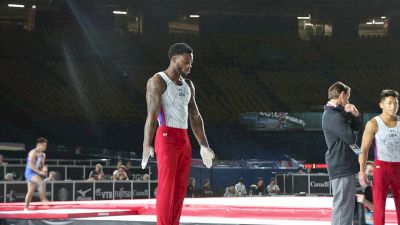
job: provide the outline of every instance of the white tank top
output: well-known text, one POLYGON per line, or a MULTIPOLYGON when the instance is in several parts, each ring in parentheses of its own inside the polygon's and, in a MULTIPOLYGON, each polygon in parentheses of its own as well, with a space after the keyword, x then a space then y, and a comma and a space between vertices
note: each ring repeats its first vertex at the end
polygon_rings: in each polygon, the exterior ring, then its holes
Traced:
POLYGON ((166 91, 162 94, 161 108, 160 113, 158 119, 160 126, 164 126, 183 129, 188 129, 188 106, 191 96, 191 91, 189 86, 186 82, 181 76, 181 78, 183 85, 180 86, 175 84, 168 76, 165 72, 160 72, 156 73, 163 78, 167 85, 166 91))
POLYGON ((390 128, 385 125, 382 119, 378 116, 374 117, 377 122, 378 126, 378 130, 375 136, 375 143, 374 147, 375 153, 375 159, 383 161, 392 162, 400 162, 400 121, 398 116, 397 121, 396 127, 390 128))
MULTIPOLYGON (((41 162, 45 157, 46 156, 44 152, 39 153, 41 152, 38 153, 36 154, 35 163, 36 168, 42 169, 39 167, 41 166, 41 162)), ((29 155, 28 153, 27 160, 27 164, 29 167, 29 155)), ((36 151, 36 149, 32 149, 31 151, 36 151)))

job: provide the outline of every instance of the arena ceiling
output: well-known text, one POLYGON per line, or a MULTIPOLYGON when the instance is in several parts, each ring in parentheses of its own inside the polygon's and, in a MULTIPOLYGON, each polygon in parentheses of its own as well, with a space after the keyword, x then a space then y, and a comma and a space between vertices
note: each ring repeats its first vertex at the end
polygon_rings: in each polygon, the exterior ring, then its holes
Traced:
POLYGON ((47 12, 63 14, 68 8, 68 2, 73 2, 83 10, 103 12, 114 10, 127 9, 133 11, 137 14, 141 14, 149 12, 169 17, 196 14, 204 16, 210 15, 214 16, 218 15, 235 16, 284 16, 293 17, 311 15, 321 21, 328 21, 338 16, 372 17, 375 16, 400 16, 400 1, 396 0, 338 0, 334 1, 330 0, 0 0, 0 23, 12 23, 19 20, 25 19, 28 11, 35 5, 37 12, 47 12), (26 6, 23 8, 10 8, 8 4, 20 4, 26 6))

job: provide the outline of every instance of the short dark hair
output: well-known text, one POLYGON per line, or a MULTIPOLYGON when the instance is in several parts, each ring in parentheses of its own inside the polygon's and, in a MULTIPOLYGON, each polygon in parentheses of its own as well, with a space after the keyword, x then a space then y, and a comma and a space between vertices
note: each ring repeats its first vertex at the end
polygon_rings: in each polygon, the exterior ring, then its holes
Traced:
POLYGON ((193 50, 188 44, 184 43, 174 43, 170 48, 168 54, 169 59, 171 60, 172 57, 176 55, 179 55, 185 53, 193 53, 193 50))
POLYGON ((38 138, 36 142, 37 144, 44 143, 48 143, 48 140, 42 137, 38 138))
POLYGON ((328 98, 329 100, 333 99, 337 99, 344 90, 345 93, 349 93, 351 91, 350 87, 346 85, 342 82, 338 81, 339 82, 336 82, 332 85, 329 87, 328 92, 328 98))
POLYGON ((384 100, 387 97, 391 97, 389 96, 393 97, 398 98, 399 95, 398 92, 390 89, 384 89, 386 90, 382 90, 380 94, 380 101, 384 100))

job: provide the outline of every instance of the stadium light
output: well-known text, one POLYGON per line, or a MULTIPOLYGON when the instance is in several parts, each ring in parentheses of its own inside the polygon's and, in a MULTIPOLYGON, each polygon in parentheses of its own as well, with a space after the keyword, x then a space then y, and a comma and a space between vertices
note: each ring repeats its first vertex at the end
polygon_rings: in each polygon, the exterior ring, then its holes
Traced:
POLYGON ((309 14, 308 16, 304 17, 301 16, 297 17, 297 19, 302 20, 307 20, 311 19, 311 15, 309 14))
POLYGON ((383 22, 378 22, 374 20, 371 21, 373 22, 368 22, 365 24, 372 25, 382 25, 385 23, 383 22))
POLYGON ((190 18, 199 18, 201 16, 199 15, 190 15, 190 18))
POLYGON ((26 6, 19 4, 8 4, 8 7, 17 8, 23 8, 26 6))
POLYGON ((381 19, 386 19, 386 16, 381 16, 381 19))
POLYGON ((36 9, 36 5, 32 5, 32 9, 36 9))
POLYGON ((127 15, 127 12, 125 11, 113 11, 113 14, 123 15, 127 15))

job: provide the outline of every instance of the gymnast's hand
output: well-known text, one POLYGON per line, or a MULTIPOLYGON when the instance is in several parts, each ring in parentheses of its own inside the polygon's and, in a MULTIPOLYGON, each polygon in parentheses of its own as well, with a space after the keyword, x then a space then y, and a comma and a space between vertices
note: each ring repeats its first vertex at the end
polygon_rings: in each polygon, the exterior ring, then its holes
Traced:
POLYGON ((372 181, 369 181, 364 171, 360 171, 359 174, 359 182, 361 186, 365 187, 370 186, 371 182, 372 181))
POLYGON ((212 161, 215 157, 214 151, 209 148, 209 147, 202 145, 201 144, 200 154, 202 158, 204 164, 207 168, 211 168, 212 166, 212 161))
POLYGON ((41 172, 40 170, 38 174, 44 176, 46 176, 47 172, 48 171, 41 170, 41 172))
POLYGON ((150 157, 154 157, 154 148, 151 146, 143 146, 142 162, 141 165, 143 170, 146 166, 150 157))

